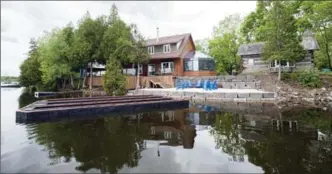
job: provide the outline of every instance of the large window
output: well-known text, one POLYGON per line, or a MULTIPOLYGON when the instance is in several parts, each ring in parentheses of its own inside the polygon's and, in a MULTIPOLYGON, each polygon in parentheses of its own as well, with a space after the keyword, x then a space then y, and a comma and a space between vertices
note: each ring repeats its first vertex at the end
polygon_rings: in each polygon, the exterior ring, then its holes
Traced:
POLYGON ((198 71, 199 69, 199 61, 197 60, 185 60, 184 63, 184 71, 198 71))
POLYGON ((170 53, 171 52, 171 48, 170 44, 166 44, 168 45, 163 45, 163 52, 166 53, 170 53))
POLYGON ((184 71, 214 71, 215 69, 215 63, 213 59, 200 59, 196 60, 185 60, 184 63, 184 71))
POLYGON ((215 63, 213 59, 199 59, 199 70, 204 70, 202 71, 206 70, 205 71, 209 70, 210 71, 214 71, 215 69, 215 63))
POLYGON ((148 46, 148 53, 150 54, 154 54, 154 46, 150 46, 149 48, 148 46))

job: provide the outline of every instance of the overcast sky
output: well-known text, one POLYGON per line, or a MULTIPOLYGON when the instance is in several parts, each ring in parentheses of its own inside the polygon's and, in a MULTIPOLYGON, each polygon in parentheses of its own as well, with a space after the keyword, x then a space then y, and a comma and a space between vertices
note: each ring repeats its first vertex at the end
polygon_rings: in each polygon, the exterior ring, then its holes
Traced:
MULTIPOLYGON (((28 51, 30 37, 40 37, 45 30, 49 31, 55 27, 62 27, 71 21, 76 25, 77 22, 87 10, 93 18, 103 14, 105 15, 109 14, 109 10, 113 2, 109 1, 92 2, 84 1, 25 2, 21 1, 16 2, 8 1, 5 2, 1 1, 1 75, 19 75, 19 67, 25 58, 28 51)), ((172 35, 173 34, 192 33, 194 40, 205 38, 210 36, 212 31, 212 27, 227 15, 238 13, 245 15, 254 10, 256 1, 217 1, 203 2, 193 1, 195 2, 185 1, 181 2, 177 1, 159 1, 161 2, 149 1, 146 2, 138 1, 127 2, 117 1, 115 3, 118 8, 121 18, 128 23, 135 23, 146 38, 151 38, 156 36, 156 27, 159 27, 160 36, 172 35)))

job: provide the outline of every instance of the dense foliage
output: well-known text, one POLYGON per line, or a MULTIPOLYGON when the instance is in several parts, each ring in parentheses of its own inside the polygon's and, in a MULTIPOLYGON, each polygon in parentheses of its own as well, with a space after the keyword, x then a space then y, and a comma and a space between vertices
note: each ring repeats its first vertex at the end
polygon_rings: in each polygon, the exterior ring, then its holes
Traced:
POLYGON ((108 16, 103 15, 93 19, 88 12, 79 20, 76 27, 71 23, 62 28, 56 28, 49 32, 45 32, 43 36, 36 40, 30 41, 30 51, 27 58, 22 64, 20 68, 21 72, 19 79, 20 83, 26 87, 34 86, 38 88, 57 89, 68 88, 75 89, 85 87, 84 78, 80 72, 88 67, 90 63, 97 62, 105 65, 111 59, 115 59, 119 64, 120 73, 117 73, 120 77, 114 77, 119 83, 126 79, 120 79, 126 77, 121 74, 122 65, 129 63, 136 63, 146 62, 149 58, 146 49, 143 49, 143 44, 144 38, 139 33, 135 24, 127 24, 119 17, 117 8, 113 3, 108 16))
POLYGON ((125 75, 122 74, 121 69, 122 71, 120 64, 118 60, 114 59, 111 58, 108 62, 106 66, 106 72, 104 76, 103 75, 104 81, 104 89, 107 94, 112 96, 115 95, 124 95, 126 91, 125 87, 126 83, 125 75))
POLYGON ((219 73, 225 72, 232 75, 233 70, 239 70, 241 67, 241 61, 240 56, 237 55, 238 49, 241 43, 242 43, 239 32, 239 25, 243 19, 238 15, 231 15, 220 21, 218 25, 214 27, 213 38, 208 41, 208 49, 211 56, 215 58, 217 71, 219 73))
POLYGON ((290 62, 294 62, 304 57, 301 46, 302 36, 305 31, 309 30, 314 32, 314 36, 317 40, 320 49, 316 51, 314 57, 315 65, 318 69, 325 68, 331 68, 332 60, 332 1, 268 1, 258 0, 254 11, 247 15, 243 20, 236 14, 228 16, 221 20, 216 27, 214 27, 212 38, 196 41, 198 44, 197 49, 205 51, 216 59, 217 65, 217 71, 220 73, 226 73, 230 74, 233 70, 239 70, 241 62, 236 60, 241 60, 234 54, 241 43, 265 42, 264 57, 267 60, 286 60, 290 62), (204 45, 203 40, 208 40, 208 50, 204 45))

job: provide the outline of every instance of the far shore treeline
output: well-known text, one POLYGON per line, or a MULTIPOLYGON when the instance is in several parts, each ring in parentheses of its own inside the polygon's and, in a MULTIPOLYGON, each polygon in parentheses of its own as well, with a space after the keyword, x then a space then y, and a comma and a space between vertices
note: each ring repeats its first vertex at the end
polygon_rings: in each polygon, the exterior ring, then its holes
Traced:
MULTIPOLYGON (((39 38, 30 40, 30 50, 27 58, 20 67, 21 72, 19 80, 22 86, 42 90, 54 90, 66 88, 77 89, 85 88, 84 77, 80 77, 80 71, 86 69, 91 62, 98 62, 106 65, 106 72, 104 76, 104 89, 110 95, 119 95, 125 93, 125 85, 126 79, 121 70, 124 65, 130 63, 138 64, 147 62, 150 57, 144 45, 144 39, 135 24, 127 24, 119 17, 117 7, 113 4, 108 15, 103 15, 93 19, 88 12, 78 21, 76 27, 71 23, 62 28, 57 28, 45 33, 39 38)), ((217 74, 230 74, 234 71, 240 72, 242 61, 236 53, 241 43, 265 42, 263 59, 268 61, 273 60, 285 60, 291 62, 297 61, 305 56, 301 47, 302 35, 307 30, 311 30, 314 34, 320 48, 314 55, 315 66, 319 69, 325 68, 332 69, 332 1, 266 1, 258 0, 254 11, 245 17, 235 14, 226 17, 220 21, 213 28, 212 37, 195 41, 196 49, 212 56, 216 61, 217 74)))

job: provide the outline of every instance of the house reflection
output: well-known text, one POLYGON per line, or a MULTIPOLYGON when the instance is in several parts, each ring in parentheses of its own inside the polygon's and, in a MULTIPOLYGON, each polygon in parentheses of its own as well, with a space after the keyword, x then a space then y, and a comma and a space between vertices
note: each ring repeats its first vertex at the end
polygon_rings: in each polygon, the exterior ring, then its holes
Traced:
POLYGON ((175 110, 173 111, 169 111, 149 113, 138 114, 130 117, 130 121, 132 121, 141 124, 148 124, 150 127, 149 137, 145 137, 145 140, 156 141, 158 146, 182 146, 186 149, 192 149, 194 146, 194 140, 196 136, 196 132, 195 125, 191 124, 191 121, 186 119, 184 110, 175 110))

